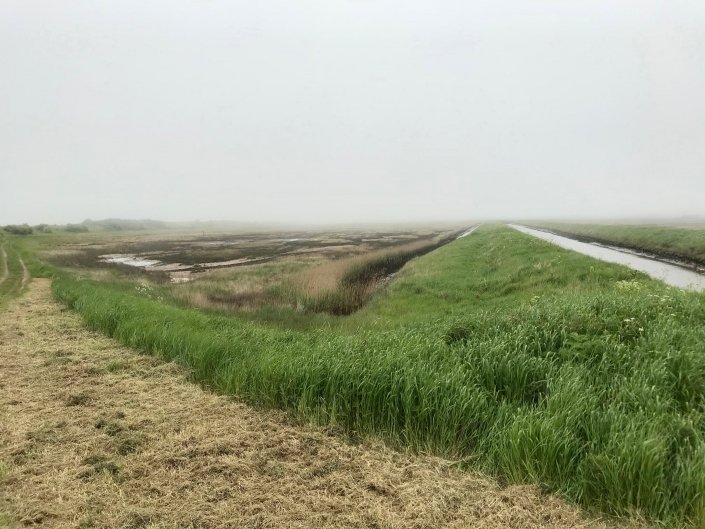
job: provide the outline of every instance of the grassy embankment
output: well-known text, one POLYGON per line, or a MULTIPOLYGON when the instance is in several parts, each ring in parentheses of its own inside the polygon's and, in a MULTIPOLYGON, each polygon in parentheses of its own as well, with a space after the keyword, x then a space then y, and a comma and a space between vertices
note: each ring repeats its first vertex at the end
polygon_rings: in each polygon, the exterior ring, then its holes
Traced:
POLYGON ((53 283, 57 297, 81 313, 87 323, 128 345, 188 366, 197 380, 221 392, 240 395, 251 403, 287 409, 312 420, 339 425, 351 433, 379 435, 392 443, 451 456, 514 482, 536 482, 584 505, 617 514, 636 513, 674 525, 687 521, 702 528, 705 512, 705 297, 672 289, 625 268, 596 261, 504 228, 486 227, 467 237, 411 262, 383 294, 343 323, 338 332, 326 328, 303 333, 164 304, 144 293, 60 274, 53 283))
POLYGON ((685 228, 650 226, 607 225, 589 224, 547 223, 540 226, 560 234, 571 236, 575 236, 588 241, 614 245, 665 257, 684 261, 693 265, 705 266, 705 228, 685 228))

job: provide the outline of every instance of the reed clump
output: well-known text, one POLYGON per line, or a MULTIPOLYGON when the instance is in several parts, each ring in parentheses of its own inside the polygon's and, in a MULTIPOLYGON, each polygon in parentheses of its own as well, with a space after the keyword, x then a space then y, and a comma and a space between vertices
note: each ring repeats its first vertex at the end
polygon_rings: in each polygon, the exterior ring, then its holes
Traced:
POLYGON ((304 288, 294 292, 298 295, 297 304, 306 310, 314 312, 324 312, 338 316, 351 314, 364 306, 378 289, 410 260, 428 253, 447 243, 454 238, 455 234, 428 241, 422 241, 395 248, 383 250, 310 269, 301 277, 304 288))

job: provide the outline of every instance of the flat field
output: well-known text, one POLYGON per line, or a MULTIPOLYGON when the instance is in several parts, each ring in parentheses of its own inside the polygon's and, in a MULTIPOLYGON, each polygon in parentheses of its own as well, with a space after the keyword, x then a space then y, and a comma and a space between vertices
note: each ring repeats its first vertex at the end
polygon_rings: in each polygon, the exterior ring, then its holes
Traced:
MULTIPOLYGON (((256 407, 285 409, 294 417, 343 432, 350 439, 382 439, 388 446, 447 457, 462 468, 482 471, 508 483, 531 483, 594 511, 674 526, 703 527, 705 512, 705 296, 670 288, 637 272, 582 256, 501 226, 487 225, 464 237, 417 256, 395 273, 368 263, 390 263, 388 248, 369 248, 383 254, 349 263, 333 276, 336 290, 352 277, 375 278, 363 304, 346 316, 306 303, 283 303, 285 293, 245 307, 232 303, 221 306, 193 302, 200 281, 211 284, 203 292, 222 287, 227 292, 261 274, 270 281, 296 285, 310 271, 343 262, 351 255, 312 264, 290 265, 288 256, 226 270, 197 273, 193 282, 172 283, 142 273, 127 275, 104 265, 42 269, 37 261, 28 260, 38 276, 51 272, 55 297, 81 314, 87 325, 133 348, 182 365, 193 379, 216 393, 236 395, 256 407)), ((37 255, 40 241, 21 243, 25 251, 37 255)), ((403 259, 391 258, 394 266, 414 255, 403 252, 403 259)), ((52 245, 53 256, 61 255, 59 246, 52 245)))

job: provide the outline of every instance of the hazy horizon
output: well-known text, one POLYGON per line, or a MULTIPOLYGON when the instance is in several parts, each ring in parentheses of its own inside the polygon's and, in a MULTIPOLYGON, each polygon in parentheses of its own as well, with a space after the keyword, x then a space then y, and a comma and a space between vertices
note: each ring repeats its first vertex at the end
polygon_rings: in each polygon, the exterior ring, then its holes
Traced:
MULTIPOLYGON (((0 223, 0 229, 5 225, 21 225, 58 227, 84 224, 88 226, 97 225, 136 223, 146 225, 135 229, 140 230, 148 229, 149 223, 162 224, 167 229, 202 229, 206 230, 247 229, 307 230, 311 229, 422 228, 444 227, 456 229, 482 224, 500 224, 546 222, 563 222, 579 224, 609 224, 674 226, 687 227, 705 227, 705 215, 683 215, 679 216, 644 217, 640 216, 608 217, 522 217, 446 218, 426 218, 391 220, 339 220, 319 221, 287 220, 277 221, 198 218, 194 219, 168 220, 156 218, 90 218, 53 223, 38 222, 34 223, 20 222, 0 223)), ((130 230, 125 225, 117 230, 130 230)))
POLYGON ((76 223, 87 219, 119 218, 312 224, 427 222, 509 218, 615 219, 703 217, 705 190, 705 3, 679 0, 596 0, 592 2, 458 0, 437 2, 387 0, 226 2, 213 0, 96 3, 87 0, 41 4, 7 0, 0 5, 0 96, 5 103, 0 111, 0 224, 76 223))

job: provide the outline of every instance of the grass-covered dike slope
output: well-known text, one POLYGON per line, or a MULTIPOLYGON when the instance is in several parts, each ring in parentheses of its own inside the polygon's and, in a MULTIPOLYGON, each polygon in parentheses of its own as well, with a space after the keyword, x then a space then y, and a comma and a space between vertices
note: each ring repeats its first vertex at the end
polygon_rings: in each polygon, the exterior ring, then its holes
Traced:
POLYGON ((585 506, 616 514, 639 514, 668 525, 705 526, 705 296, 671 289, 623 267, 601 263, 502 227, 483 227, 472 235, 410 262, 384 293, 377 296, 368 307, 335 325, 305 333, 177 307, 149 298, 145 293, 58 274, 53 285, 58 298, 82 314, 87 324, 137 349, 188 365, 197 380, 221 392, 240 395, 253 404, 284 408, 309 419, 341 426, 354 433, 379 435, 392 443, 454 457, 513 482, 538 483, 585 506))
POLYGON ((537 227, 542 227, 563 235, 576 237, 585 241, 619 246, 630 249, 681 261, 701 268, 705 267, 705 228, 686 228, 655 226, 610 225, 588 224, 548 223, 537 227))

